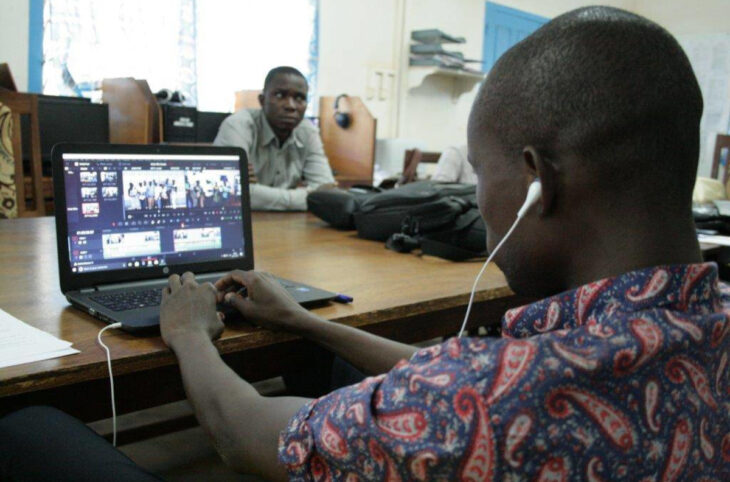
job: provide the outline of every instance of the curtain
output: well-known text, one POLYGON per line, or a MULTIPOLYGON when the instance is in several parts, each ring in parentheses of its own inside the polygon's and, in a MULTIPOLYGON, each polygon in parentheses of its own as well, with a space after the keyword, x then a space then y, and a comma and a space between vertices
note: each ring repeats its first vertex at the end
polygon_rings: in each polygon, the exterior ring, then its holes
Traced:
POLYGON ((94 98, 100 97, 100 83, 103 78, 126 77, 146 79, 154 91, 164 88, 181 91, 187 98, 187 105, 197 105, 200 110, 231 111, 235 92, 244 89, 261 89, 267 70, 278 65, 291 65, 301 70, 308 80, 312 97, 315 91, 318 50, 318 0, 129 0, 45 0, 44 12, 43 75, 43 93, 55 95, 83 95, 94 98))
POLYGON ((197 45, 199 104, 201 110, 225 111, 231 109, 234 101, 234 92, 241 90, 257 90, 262 88, 265 76, 271 68, 282 65, 292 66, 300 70, 310 83, 310 99, 314 98, 316 90, 316 76, 318 51, 317 30, 317 0, 199 0, 197 6, 198 41, 197 45))

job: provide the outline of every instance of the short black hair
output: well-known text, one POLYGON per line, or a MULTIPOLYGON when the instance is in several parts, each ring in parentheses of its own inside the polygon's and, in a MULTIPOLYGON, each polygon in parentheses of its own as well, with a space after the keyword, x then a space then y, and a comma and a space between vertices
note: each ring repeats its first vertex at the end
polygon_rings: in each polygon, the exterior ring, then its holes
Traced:
POLYGON ((696 174, 699 148, 699 126, 703 105, 700 89, 688 59, 677 41, 662 27, 640 16, 615 8, 598 6, 577 9, 555 18, 505 53, 490 72, 477 98, 474 111, 477 124, 493 132, 508 157, 521 158, 521 151, 529 142, 549 156, 568 151, 595 167, 606 183, 613 183, 617 189, 643 185, 676 200, 688 206, 696 174))
POLYGON ((289 66, 280 66, 272 69, 268 72, 265 78, 263 91, 266 91, 272 81, 279 75, 295 75, 300 77, 306 81, 306 77, 297 69, 293 67, 289 66))

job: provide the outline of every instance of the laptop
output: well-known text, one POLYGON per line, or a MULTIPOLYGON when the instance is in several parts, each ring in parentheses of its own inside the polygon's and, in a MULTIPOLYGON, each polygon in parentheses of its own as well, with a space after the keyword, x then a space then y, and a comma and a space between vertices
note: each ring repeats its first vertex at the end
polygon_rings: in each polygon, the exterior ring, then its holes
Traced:
MULTIPOLYGON (((254 267, 247 161, 245 152, 239 148, 199 146, 83 144, 57 144, 52 153, 59 274, 61 290, 71 304, 108 323, 120 322, 128 332, 158 327, 161 292, 171 274, 192 271, 199 282, 214 281, 233 269, 250 270, 254 267)), ((335 298, 337 294, 300 283, 279 279, 282 284, 298 302, 304 305, 323 303, 335 298)))

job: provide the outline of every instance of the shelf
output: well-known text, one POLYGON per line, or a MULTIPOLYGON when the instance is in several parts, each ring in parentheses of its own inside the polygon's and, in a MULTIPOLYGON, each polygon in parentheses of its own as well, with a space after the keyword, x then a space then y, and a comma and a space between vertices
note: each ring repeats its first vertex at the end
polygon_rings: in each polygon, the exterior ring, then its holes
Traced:
POLYGON ((430 77, 443 77, 453 79, 452 96, 452 100, 456 101, 463 94, 472 90, 474 85, 484 80, 485 74, 482 74, 438 67, 424 66, 409 66, 408 75, 408 89, 411 90, 418 88, 430 77))

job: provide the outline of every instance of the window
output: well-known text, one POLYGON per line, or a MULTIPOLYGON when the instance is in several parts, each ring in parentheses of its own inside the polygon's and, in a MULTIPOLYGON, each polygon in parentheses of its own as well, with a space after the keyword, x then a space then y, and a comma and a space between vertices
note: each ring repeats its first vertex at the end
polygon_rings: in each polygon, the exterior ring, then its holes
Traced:
POLYGON ((187 96, 189 105, 197 105, 200 110, 232 111, 235 91, 261 88, 267 70, 278 65, 291 65, 301 70, 310 82, 310 94, 316 90, 317 42, 317 0, 106 0, 102 2, 91 0, 46 0, 44 10, 43 63, 43 93, 58 95, 98 95, 101 79, 116 77, 133 77, 147 80, 153 90, 165 88, 179 90, 187 96))

